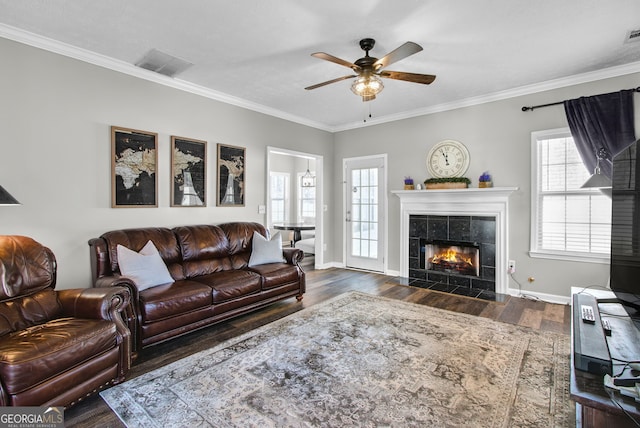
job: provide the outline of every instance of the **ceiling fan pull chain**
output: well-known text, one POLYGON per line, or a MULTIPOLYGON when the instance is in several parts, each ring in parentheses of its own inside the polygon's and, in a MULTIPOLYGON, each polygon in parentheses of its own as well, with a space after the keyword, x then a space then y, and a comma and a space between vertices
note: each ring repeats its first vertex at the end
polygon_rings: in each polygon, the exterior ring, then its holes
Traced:
MULTIPOLYGON (((369 102, 366 106, 367 110, 368 108, 368 117, 364 116, 366 117, 363 119, 364 124, 365 123, 367 122, 367 119, 371 119, 372 118, 371 109, 371 105, 369 102)), ((365 112, 365 116, 366 114, 367 112, 365 112)))

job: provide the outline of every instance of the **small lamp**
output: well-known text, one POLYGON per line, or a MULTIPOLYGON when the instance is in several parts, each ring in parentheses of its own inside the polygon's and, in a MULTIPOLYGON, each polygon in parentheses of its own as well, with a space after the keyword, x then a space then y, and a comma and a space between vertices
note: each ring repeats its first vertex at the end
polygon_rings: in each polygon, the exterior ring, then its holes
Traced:
POLYGON ((597 160, 596 165, 594 169, 594 173, 590 177, 580 188, 608 188, 612 186, 611 180, 606 176, 601 173, 600 165, 600 161, 606 157, 606 149, 602 146, 596 154, 597 160))
POLYGON ((315 187, 315 176, 314 176, 310 173, 309 166, 309 159, 308 161, 308 166, 306 172, 301 178, 301 186, 304 187, 315 187))
POLYGON ((0 206, 20 205, 20 202, 19 202, 8 192, 1 186, 0 187, 0 206))

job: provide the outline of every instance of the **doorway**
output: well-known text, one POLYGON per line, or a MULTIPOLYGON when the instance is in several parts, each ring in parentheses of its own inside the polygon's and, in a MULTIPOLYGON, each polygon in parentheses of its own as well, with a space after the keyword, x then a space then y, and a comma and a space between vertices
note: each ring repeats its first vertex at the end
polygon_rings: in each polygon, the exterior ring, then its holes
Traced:
POLYGON ((344 220, 345 252, 345 267, 361 269, 384 273, 386 269, 386 242, 387 238, 386 217, 386 166, 387 158, 385 154, 364 157, 350 158, 343 160, 344 181, 345 185, 344 196, 345 215, 344 220))
POLYGON ((323 264, 323 253, 324 245, 323 233, 324 217, 323 186, 323 159, 321 155, 272 147, 267 147, 266 202, 266 225, 271 231, 280 229, 283 237, 283 244, 287 243, 303 249, 308 253, 314 252, 314 266, 319 269, 323 264), (302 226, 302 232, 293 232, 288 230, 291 225, 302 226), (302 237, 305 242, 292 242, 302 237), (312 250, 305 249, 311 245, 312 250), (315 226, 309 231, 311 225, 315 226))

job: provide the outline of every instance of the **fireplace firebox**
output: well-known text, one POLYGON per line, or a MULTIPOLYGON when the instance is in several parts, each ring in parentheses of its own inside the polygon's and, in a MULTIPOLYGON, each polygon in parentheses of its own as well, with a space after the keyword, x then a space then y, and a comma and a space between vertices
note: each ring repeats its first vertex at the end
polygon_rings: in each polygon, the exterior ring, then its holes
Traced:
POLYGON ((421 269, 444 272, 457 275, 464 275, 478 277, 480 276, 480 244, 473 242, 468 242, 444 240, 427 240, 421 239, 420 247, 425 256, 421 258, 421 269))

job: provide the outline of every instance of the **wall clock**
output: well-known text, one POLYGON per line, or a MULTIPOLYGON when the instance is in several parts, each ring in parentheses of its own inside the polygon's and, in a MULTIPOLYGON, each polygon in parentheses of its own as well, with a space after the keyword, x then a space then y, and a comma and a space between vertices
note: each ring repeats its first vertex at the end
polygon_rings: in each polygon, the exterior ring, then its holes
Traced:
POLYGON ((445 140, 435 144, 429 152, 426 159, 427 169, 432 176, 440 178, 445 177, 462 177, 469 167, 470 159, 468 149, 460 142, 452 140, 445 140))

